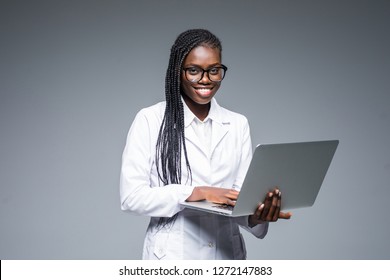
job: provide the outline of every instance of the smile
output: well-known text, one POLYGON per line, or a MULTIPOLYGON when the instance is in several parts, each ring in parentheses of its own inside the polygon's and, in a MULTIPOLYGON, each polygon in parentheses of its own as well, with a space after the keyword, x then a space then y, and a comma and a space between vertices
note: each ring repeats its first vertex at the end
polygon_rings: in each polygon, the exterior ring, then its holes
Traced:
POLYGON ((207 94, 211 93, 212 89, 213 88, 195 88, 196 91, 201 94, 207 94))

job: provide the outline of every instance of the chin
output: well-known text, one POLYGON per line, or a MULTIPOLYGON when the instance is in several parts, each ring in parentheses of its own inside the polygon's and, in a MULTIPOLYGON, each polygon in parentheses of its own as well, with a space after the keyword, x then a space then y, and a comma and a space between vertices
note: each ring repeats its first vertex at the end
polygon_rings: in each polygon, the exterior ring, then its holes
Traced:
POLYGON ((204 105, 209 104, 214 96, 215 95, 210 95, 212 96, 205 97, 191 98, 193 102, 198 103, 196 104, 204 105))

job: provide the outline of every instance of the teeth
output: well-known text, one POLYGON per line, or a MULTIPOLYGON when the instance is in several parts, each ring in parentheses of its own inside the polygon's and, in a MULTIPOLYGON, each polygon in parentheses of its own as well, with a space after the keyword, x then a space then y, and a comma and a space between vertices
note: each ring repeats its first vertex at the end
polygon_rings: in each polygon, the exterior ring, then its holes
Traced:
POLYGON ((206 93, 211 91, 211 89, 198 89, 196 90, 202 93, 206 93))

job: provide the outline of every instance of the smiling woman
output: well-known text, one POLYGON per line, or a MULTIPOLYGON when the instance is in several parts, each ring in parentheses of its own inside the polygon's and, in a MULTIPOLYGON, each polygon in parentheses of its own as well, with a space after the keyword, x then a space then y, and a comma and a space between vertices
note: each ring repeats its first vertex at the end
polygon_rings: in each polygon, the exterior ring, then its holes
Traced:
POLYGON ((230 111, 219 106, 214 97, 221 85, 228 67, 222 64, 221 57, 222 47, 218 38, 207 30, 195 29, 181 33, 172 47, 166 78, 165 89, 166 101, 141 110, 137 115, 130 129, 123 154, 120 185, 122 209, 151 217, 144 244, 143 259, 246 259, 246 251, 244 241, 238 227, 240 226, 262 239, 267 234, 268 222, 291 216, 280 212, 281 195, 277 190, 271 191, 251 216, 231 218, 184 208, 180 204, 185 201, 193 201, 208 200, 216 203, 234 206, 252 156, 252 149, 248 121, 243 115, 230 111))

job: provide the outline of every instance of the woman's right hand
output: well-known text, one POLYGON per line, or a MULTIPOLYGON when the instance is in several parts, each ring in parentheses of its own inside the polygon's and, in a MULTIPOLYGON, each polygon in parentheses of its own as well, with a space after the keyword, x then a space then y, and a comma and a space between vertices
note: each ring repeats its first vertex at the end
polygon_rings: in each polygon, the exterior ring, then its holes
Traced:
POLYGON ((205 200, 220 204, 225 204, 233 206, 235 205, 239 192, 233 189, 228 189, 216 187, 204 186, 198 186, 200 187, 195 187, 192 193, 186 200, 187 201, 198 201, 205 200))

